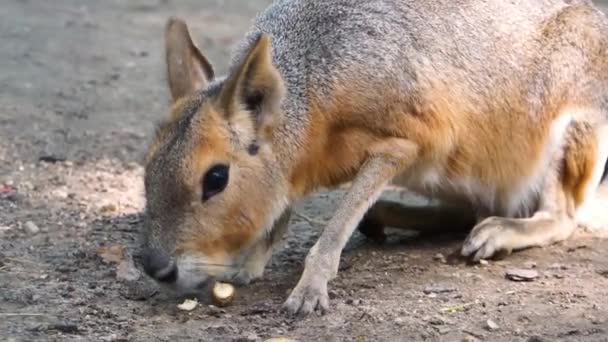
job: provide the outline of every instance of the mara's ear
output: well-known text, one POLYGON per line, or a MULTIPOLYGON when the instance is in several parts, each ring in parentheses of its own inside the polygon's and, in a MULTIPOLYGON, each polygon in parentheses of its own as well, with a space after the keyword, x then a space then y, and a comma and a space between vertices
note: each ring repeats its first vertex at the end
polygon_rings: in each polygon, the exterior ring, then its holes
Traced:
POLYGON ((185 22, 177 18, 173 17, 168 20, 165 31, 166 56, 167 72, 168 81, 173 101, 174 101, 207 86, 214 78, 214 72, 212 66, 199 50, 190 35, 189 30, 185 22))
POLYGON ((218 104, 226 115, 228 120, 238 126, 240 133, 250 135, 253 140, 266 140, 272 132, 272 129, 281 117, 281 104, 285 91, 282 78, 280 74, 273 64, 270 37, 261 33, 255 40, 249 51, 237 67, 232 70, 225 82, 219 95, 218 104))

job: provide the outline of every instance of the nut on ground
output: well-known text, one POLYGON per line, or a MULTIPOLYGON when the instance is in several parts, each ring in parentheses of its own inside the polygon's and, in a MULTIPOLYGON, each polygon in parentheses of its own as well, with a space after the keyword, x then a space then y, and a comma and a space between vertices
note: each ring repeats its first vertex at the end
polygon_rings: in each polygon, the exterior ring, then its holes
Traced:
POLYGON ((215 304, 220 307, 226 306, 230 304, 233 300, 236 292, 234 286, 228 283, 216 282, 213 288, 212 293, 212 298, 215 304))

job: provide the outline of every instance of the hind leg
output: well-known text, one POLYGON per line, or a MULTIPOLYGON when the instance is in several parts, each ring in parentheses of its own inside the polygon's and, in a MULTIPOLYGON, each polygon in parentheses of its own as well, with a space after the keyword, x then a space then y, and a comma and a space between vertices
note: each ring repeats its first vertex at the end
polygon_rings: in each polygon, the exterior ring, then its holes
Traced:
POLYGON ((588 202, 594 195, 601 178, 608 153, 608 136, 605 129, 596 129, 585 123, 574 122, 568 129, 565 146, 560 157, 556 158, 545 181, 539 204, 539 209, 531 218, 521 218, 489 217, 475 226, 463 244, 462 252, 463 256, 470 256, 475 260, 489 258, 501 251, 510 252, 514 250, 548 245, 569 238, 575 230, 580 216, 584 211, 588 202))
POLYGON ((476 219, 472 208, 464 205, 460 206, 443 203, 439 205, 419 206, 410 206, 391 201, 382 200, 375 203, 367 212, 358 227, 359 231, 368 238, 377 242, 383 242, 386 238, 384 231, 385 227, 415 230, 424 233, 441 232, 468 231, 474 226, 476 219))
POLYGON ((581 202, 577 209, 576 217, 576 221, 579 226, 589 231, 598 233, 607 231, 608 225, 608 184, 599 184, 606 179, 608 168, 608 126, 603 126, 598 132, 598 163, 597 168, 589 179, 588 184, 582 190, 581 202))

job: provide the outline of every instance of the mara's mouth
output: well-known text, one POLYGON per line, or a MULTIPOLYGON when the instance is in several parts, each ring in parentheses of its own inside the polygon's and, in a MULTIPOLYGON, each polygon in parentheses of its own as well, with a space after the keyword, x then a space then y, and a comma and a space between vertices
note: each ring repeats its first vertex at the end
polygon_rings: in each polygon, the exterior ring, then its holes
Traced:
POLYGON ((232 281, 240 271, 240 267, 232 264, 220 264, 208 262, 201 258, 195 257, 181 257, 175 262, 176 274, 171 282, 166 282, 159 281, 163 286, 181 294, 194 293, 198 293, 205 291, 217 281, 232 281))

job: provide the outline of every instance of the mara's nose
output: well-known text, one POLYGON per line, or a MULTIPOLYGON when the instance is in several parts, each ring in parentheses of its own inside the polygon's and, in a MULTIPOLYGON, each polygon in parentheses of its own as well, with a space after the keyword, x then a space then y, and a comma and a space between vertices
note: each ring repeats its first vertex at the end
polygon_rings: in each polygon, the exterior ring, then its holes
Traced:
POLYGON ((143 263, 144 271, 151 277, 160 282, 171 283, 177 281, 178 271, 176 264, 172 261, 170 256, 165 252, 159 249, 153 248, 145 248, 143 252, 143 263))

